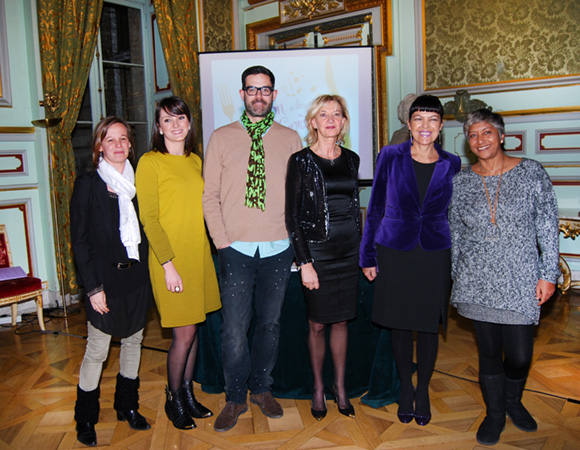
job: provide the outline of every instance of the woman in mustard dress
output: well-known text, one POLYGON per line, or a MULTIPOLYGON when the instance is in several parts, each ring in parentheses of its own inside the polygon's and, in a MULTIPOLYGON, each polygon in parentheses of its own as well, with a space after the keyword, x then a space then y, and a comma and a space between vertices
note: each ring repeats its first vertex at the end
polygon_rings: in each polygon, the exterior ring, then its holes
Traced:
POLYGON ((136 174, 137 195, 140 203, 140 217, 150 245, 149 268, 156 303, 161 319, 161 326, 173 329, 173 340, 168 353, 167 367, 168 381, 165 409, 168 417, 176 428, 185 429, 195 428, 194 418, 210 417, 213 413, 195 399, 192 382, 198 346, 197 333, 198 324, 205 321, 206 314, 221 307, 215 270, 206 233, 201 202, 204 184, 201 173, 202 165, 200 157, 195 152, 195 139, 191 124, 191 114, 186 102, 176 97, 170 97, 160 101, 156 109, 151 151, 141 157, 136 174))

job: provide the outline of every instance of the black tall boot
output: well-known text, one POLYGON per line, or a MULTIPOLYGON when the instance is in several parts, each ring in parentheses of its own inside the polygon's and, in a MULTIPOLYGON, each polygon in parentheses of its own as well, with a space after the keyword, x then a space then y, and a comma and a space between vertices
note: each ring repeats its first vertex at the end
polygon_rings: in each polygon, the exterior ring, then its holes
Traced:
POLYGON ((77 398, 75 406, 75 415, 74 417, 76 422, 77 440, 83 444, 89 446, 97 446, 97 440, 96 433, 94 428, 98 421, 100 407, 99 403, 100 389, 99 387, 92 391, 87 392, 82 390, 79 385, 77 388, 77 398))
POLYGON ((168 387, 166 387, 166 398, 165 409, 167 416, 172 422, 175 427, 179 429, 191 429, 196 427, 195 423, 186 408, 185 395, 183 387, 176 391, 170 391, 168 387))
POLYGON ((532 432, 537 430, 537 423, 523 405, 521 401, 522 395, 526 383, 527 377, 519 380, 513 380, 506 377, 505 379, 506 385, 506 411, 508 416, 516 427, 523 431, 532 432))
POLYGON ((211 417, 213 415, 212 411, 207 408, 196 400, 194 393, 193 382, 191 381, 184 381, 183 385, 184 399, 184 403, 188 411, 192 417, 198 419, 211 417))
POLYGON ((480 375, 480 383, 481 389, 486 406, 486 416, 479 428, 476 435, 477 441, 483 445, 493 445, 498 442, 501 434, 505 427, 506 416, 505 401, 505 378, 503 374, 497 375, 480 375))
POLYGON ((139 376, 135 379, 130 379, 123 376, 119 373, 117 377, 116 389, 114 399, 114 407, 117 412, 117 419, 123 422, 127 420, 131 429, 138 430, 147 430, 151 428, 144 417, 138 412, 139 406, 139 396, 138 391, 140 384, 139 376))

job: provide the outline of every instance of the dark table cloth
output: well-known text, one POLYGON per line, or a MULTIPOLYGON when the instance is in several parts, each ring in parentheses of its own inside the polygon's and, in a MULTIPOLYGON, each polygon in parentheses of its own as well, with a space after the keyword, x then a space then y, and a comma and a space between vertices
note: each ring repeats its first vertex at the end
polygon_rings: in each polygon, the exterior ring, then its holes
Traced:
MULTIPOLYGON (((400 383, 392 353, 390 331, 376 326, 370 320, 373 297, 373 286, 360 272, 359 281, 358 318, 349 323, 349 336, 346 373, 346 387, 350 397, 358 397, 367 393, 361 400, 372 407, 377 407, 392 403, 398 400, 400 389, 400 383)), ((308 324, 306 310, 299 273, 292 273, 286 295, 281 317, 281 330, 278 359, 272 375, 274 379, 272 391, 274 396, 279 398, 310 399, 312 392, 312 376, 307 345, 308 324)), ((201 384, 204 391, 210 393, 222 393, 224 384, 220 343, 221 311, 207 315, 207 320, 199 329, 199 349, 194 380, 201 384)), ((333 381, 333 373, 330 349, 327 347, 324 375, 327 392, 333 381)), ((250 343, 253 330, 250 328, 250 343)))

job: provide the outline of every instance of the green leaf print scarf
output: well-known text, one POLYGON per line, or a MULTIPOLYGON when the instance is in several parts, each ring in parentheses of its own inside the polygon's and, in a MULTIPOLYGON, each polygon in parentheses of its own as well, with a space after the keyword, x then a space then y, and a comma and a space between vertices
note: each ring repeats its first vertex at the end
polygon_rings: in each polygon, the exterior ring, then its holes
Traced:
POLYGON ((272 111, 259 122, 252 123, 244 111, 241 117, 241 121, 252 140, 248 164, 246 188, 245 205, 250 208, 258 208, 265 211, 266 190, 265 167, 264 159, 265 155, 263 145, 262 137, 271 126, 274 120, 274 112, 272 111))

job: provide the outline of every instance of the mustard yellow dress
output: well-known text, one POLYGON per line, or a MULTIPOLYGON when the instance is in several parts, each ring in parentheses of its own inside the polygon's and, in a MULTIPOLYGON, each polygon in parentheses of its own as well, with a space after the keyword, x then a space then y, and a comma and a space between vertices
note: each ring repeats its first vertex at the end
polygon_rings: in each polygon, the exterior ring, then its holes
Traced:
POLYGON ((150 244, 149 261, 149 268, 155 301, 161 318, 162 327, 178 327, 204 322, 207 313, 220 309, 221 304, 215 269, 205 228, 202 207, 202 196, 204 187, 201 159, 195 154, 179 156, 152 151, 141 156, 136 173, 137 195, 140 207, 140 218, 150 244), (173 293, 167 290, 164 271, 162 264, 171 259, 183 281, 183 293, 173 293))

